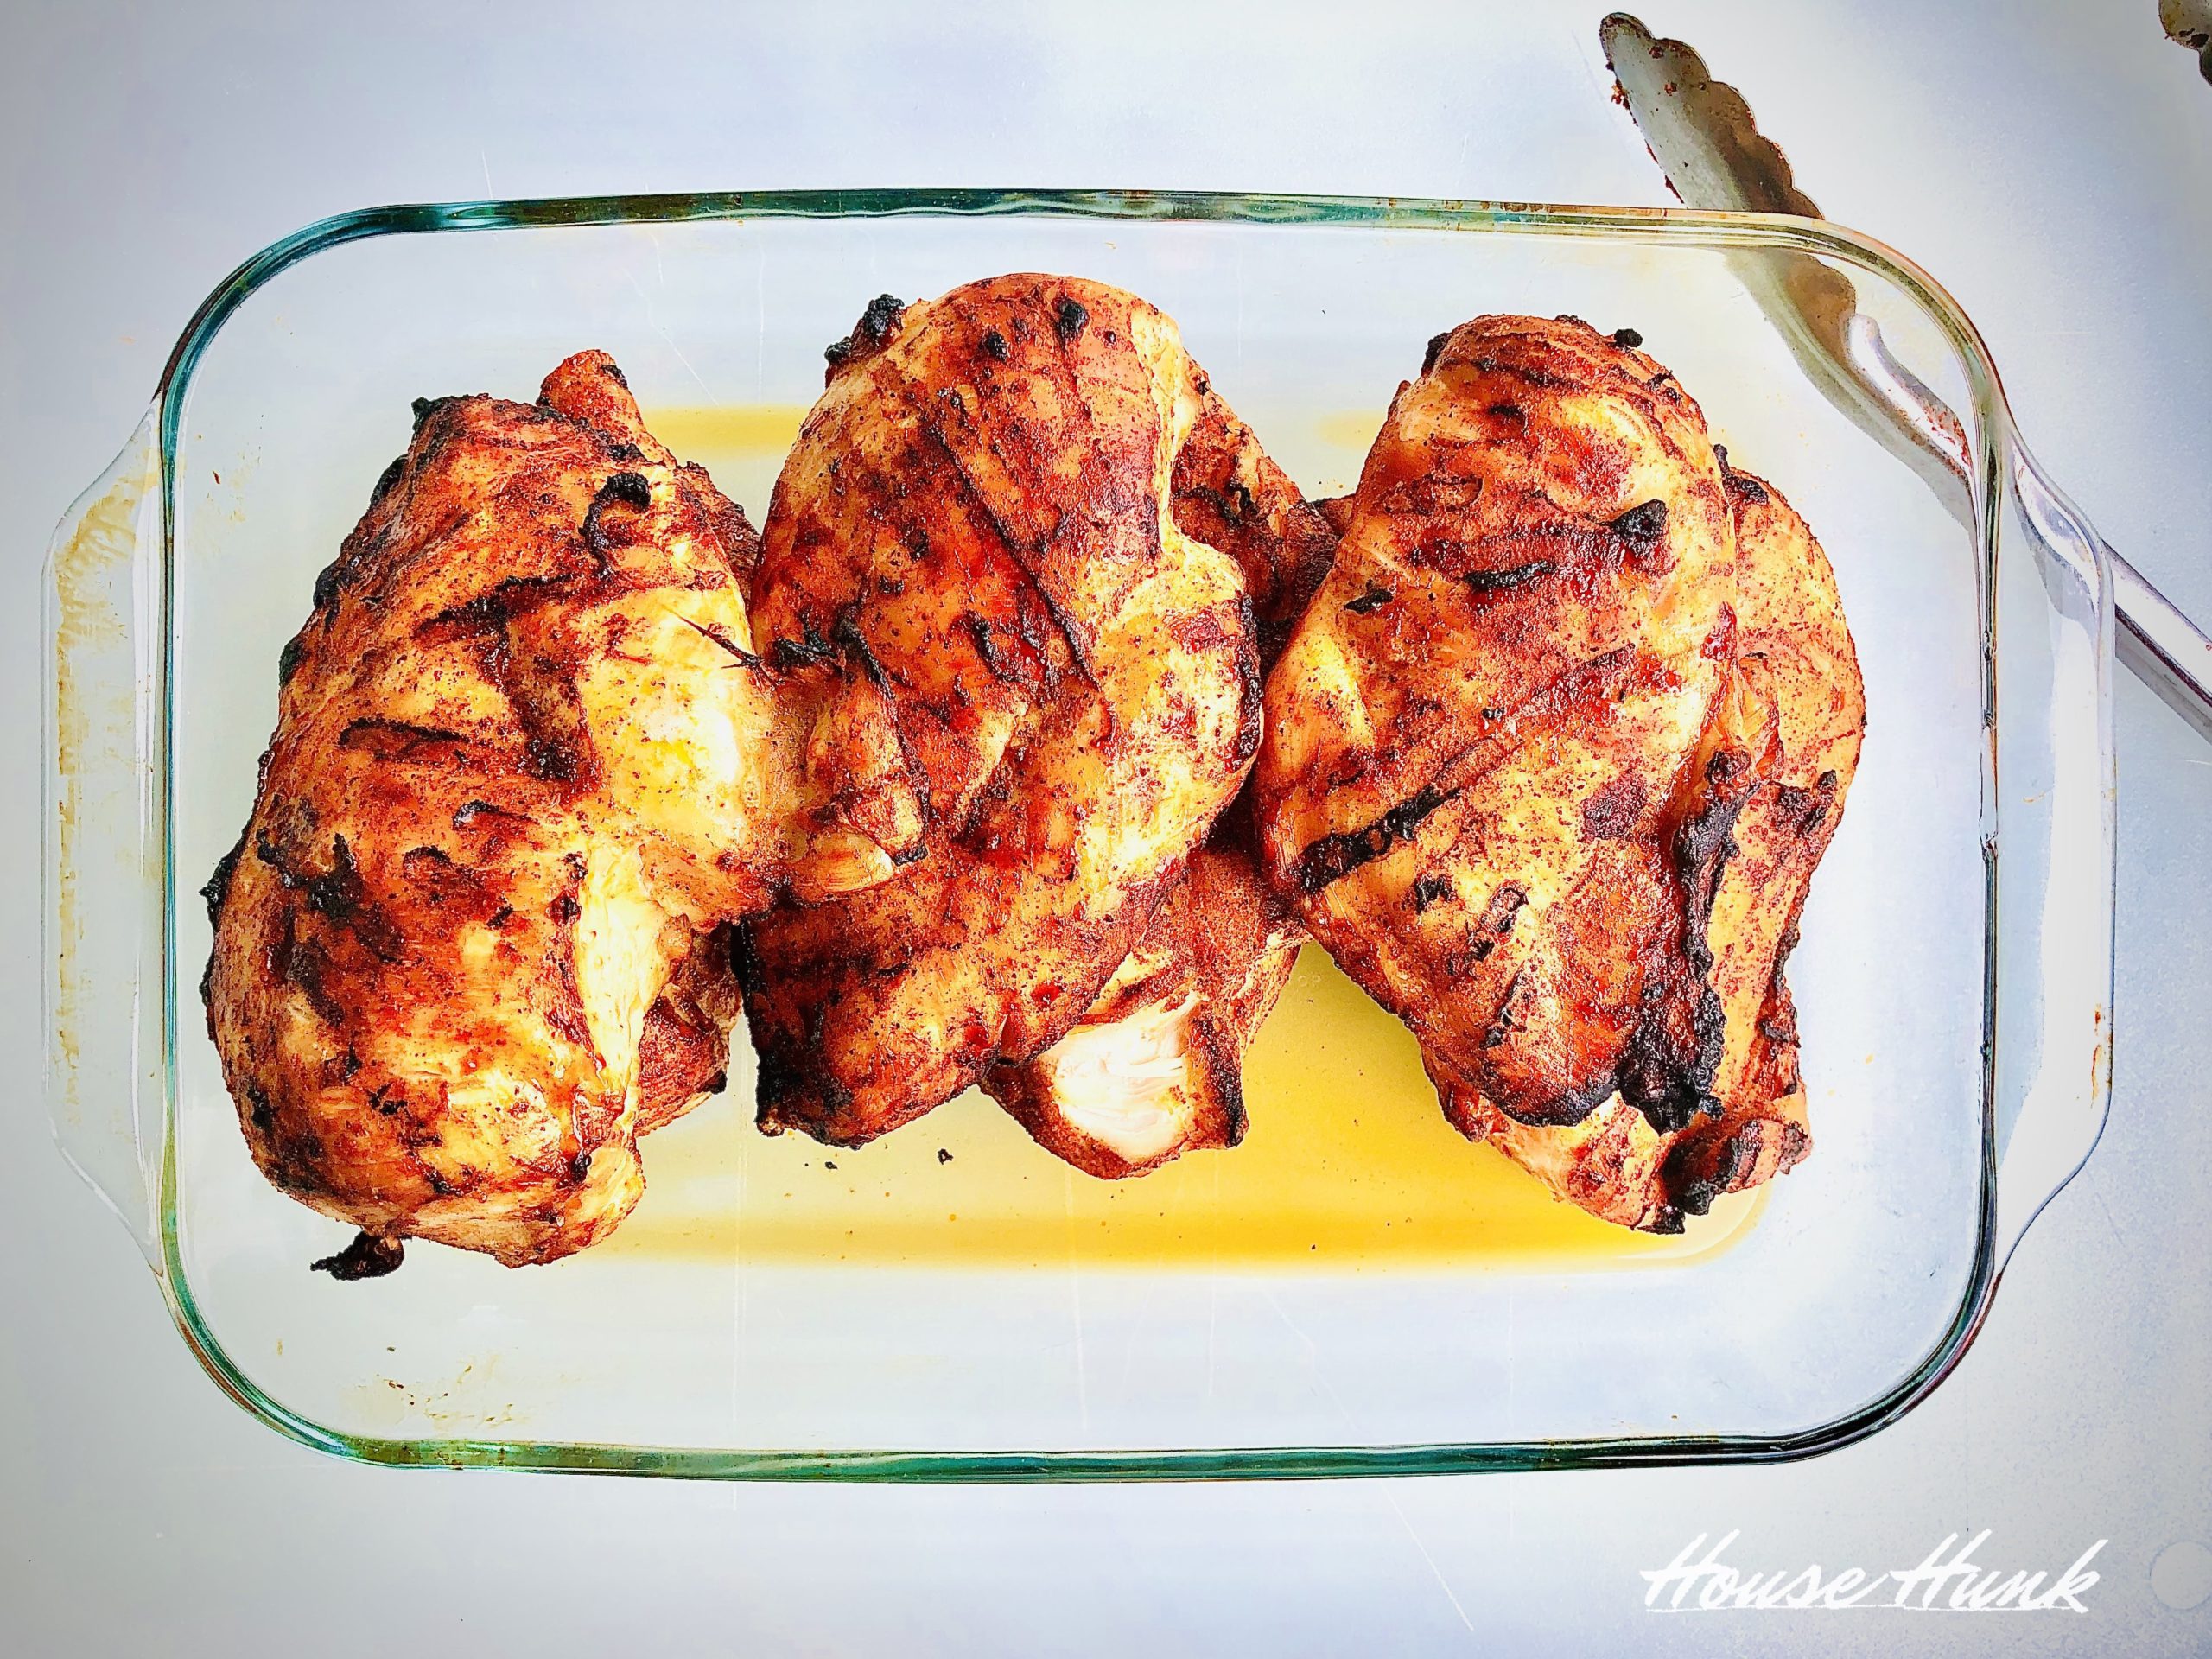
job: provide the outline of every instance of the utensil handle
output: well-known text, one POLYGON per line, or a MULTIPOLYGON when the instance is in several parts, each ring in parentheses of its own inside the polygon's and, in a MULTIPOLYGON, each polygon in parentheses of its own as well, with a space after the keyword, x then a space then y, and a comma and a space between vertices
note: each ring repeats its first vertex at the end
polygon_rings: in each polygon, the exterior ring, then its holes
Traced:
POLYGON ((161 1261, 155 1219, 166 1097, 162 756, 163 512, 157 411, 150 410, 107 471, 73 505, 52 538, 43 575, 43 929, 46 1101, 62 1154, 122 1219, 150 1265, 161 1261))
POLYGON ((2119 622, 2115 645, 2120 660, 2208 741, 2212 741, 2212 639, 2107 543, 2103 551, 2111 570, 2119 622))

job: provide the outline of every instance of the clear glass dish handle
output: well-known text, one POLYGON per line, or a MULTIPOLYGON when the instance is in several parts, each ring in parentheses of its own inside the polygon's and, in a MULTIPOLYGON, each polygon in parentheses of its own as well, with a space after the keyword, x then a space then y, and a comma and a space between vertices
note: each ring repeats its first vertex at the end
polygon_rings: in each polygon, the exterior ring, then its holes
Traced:
POLYGON ((2108 1109, 2111 1077, 2116 788, 2110 715, 2115 614, 2112 572, 2096 532, 2010 433, 2000 451, 1999 568, 1997 624, 2000 641, 1995 817, 2000 830, 1995 926, 1999 958, 1996 1090, 1998 1171, 1993 1262, 2000 1269, 2034 1218, 2082 1166, 2101 1136, 2108 1109))
POLYGON ((162 776, 162 504, 157 409, 149 411, 106 473, 72 505, 52 539, 43 575, 43 931, 46 1098, 54 1135, 66 1159, 118 1214, 151 1265, 161 1262, 156 1204, 165 1127, 163 817, 162 776))

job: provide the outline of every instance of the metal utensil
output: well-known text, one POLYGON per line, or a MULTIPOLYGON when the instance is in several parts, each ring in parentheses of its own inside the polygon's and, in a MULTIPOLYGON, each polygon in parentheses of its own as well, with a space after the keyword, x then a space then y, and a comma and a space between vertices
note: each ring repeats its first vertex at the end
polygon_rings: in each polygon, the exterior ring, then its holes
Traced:
MULTIPOLYGON (((1745 269, 1745 282, 1803 368, 1853 422, 1913 466, 1955 515, 1971 527, 1973 507, 1966 431, 1955 413, 1887 349, 1876 321, 1859 311, 1853 285, 1840 270, 1802 255, 1765 261, 1745 269)), ((1817 206, 1796 185, 1787 158, 1761 131, 1738 90, 1713 79, 1700 56, 1684 41, 1656 37, 1634 16, 1615 12, 1602 22, 1599 35, 1620 96, 1676 196, 1692 207, 1822 217, 1817 206)), ((2104 545, 2118 615, 2117 658, 2208 740, 2212 740, 2212 640, 2108 543, 2104 545)))

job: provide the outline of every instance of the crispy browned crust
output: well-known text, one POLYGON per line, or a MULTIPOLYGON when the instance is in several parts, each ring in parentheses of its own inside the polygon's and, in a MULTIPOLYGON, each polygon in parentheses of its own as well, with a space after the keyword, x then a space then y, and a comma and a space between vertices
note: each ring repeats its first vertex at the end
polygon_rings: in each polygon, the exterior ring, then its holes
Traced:
POLYGON ((1175 461, 1173 480, 1174 519, 1185 536, 1227 552, 1236 560, 1252 598, 1263 669, 1271 668, 1332 563, 1338 531, 1264 451, 1255 435, 1217 395, 1204 397, 1197 421, 1175 461))
MULTIPOLYGON (((741 512, 652 437, 612 359, 586 352, 556 368, 534 406, 478 395, 419 404, 414 441, 379 481, 366 514, 315 586, 314 615, 283 653, 279 717, 247 830, 207 890, 217 937, 204 988, 211 1032, 257 1163, 283 1189, 381 1239, 416 1235, 489 1252, 509 1264, 550 1260, 588 1244, 620 1220, 641 1190, 634 1135, 680 1112, 722 1069, 734 992, 717 925, 753 910, 821 853, 811 801, 776 760, 774 686, 752 650, 740 579, 754 561, 754 537, 741 512)), ((834 825, 824 832, 833 860, 851 855, 834 825)))
POLYGON ((926 305, 879 302, 834 353, 829 388, 804 423, 772 499, 754 598, 763 639, 801 678, 831 662, 861 665, 849 696, 830 702, 810 760, 820 776, 868 777, 919 828, 905 874, 866 899, 785 908, 752 925, 741 968, 760 1066, 760 1123, 855 1144, 912 1120, 999 1065, 1026 1063, 1077 1021, 1147 923, 1174 873, 1240 786, 1258 739, 1260 678, 1252 599, 1237 556, 1188 532, 1171 500, 1177 465, 1194 432, 1208 435, 1185 470, 1221 497, 1211 526, 1238 545, 1305 510, 1214 396, 1166 317, 1132 295, 1077 278, 1019 274, 969 285, 926 305))
POLYGON ((1675 1231, 1723 1193, 1755 1186, 1786 1172, 1809 1154, 1811 1141, 1798 1060, 1797 1020, 1783 974, 1811 878, 1838 825, 1863 738, 1865 710, 1861 677, 1830 567, 1807 526, 1770 485, 1733 469, 1726 475, 1738 542, 1738 625, 1732 721, 1761 732, 1758 778, 1733 822, 1715 881, 1707 936, 1713 963, 1708 978, 1725 1017, 1725 1038, 1713 1085, 1713 1104, 1679 1132, 1662 1135, 1617 1098, 1571 1130, 1518 1125, 1465 1090, 1446 1090, 1446 1112, 1467 1134, 1492 1140, 1566 1198, 1610 1220, 1656 1231, 1675 1231))
POLYGON ((1349 974, 1415 1029, 1433 1071, 1523 1122, 1576 1123, 1618 1090, 1657 1122, 1686 1122, 1709 1095, 1719 1020, 1699 980, 1706 880, 1740 791, 1735 759, 1705 748, 1731 650, 1733 543, 1720 478, 1696 407, 1656 363, 1576 321, 1488 317, 1438 339, 1421 378, 1402 389, 1366 464, 1335 566, 1271 679, 1256 792, 1269 874, 1299 899, 1308 925, 1349 974))
POLYGON ((733 959, 734 929, 724 926, 678 961, 665 988, 647 1014, 640 1038, 639 1067, 639 1135, 663 1128, 725 1087, 732 1030, 742 1009, 733 959))
POLYGON ((1235 1147, 1246 1132, 1242 1071, 1245 1052, 1287 984, 1305 934, 1291 906, 1268 887, 1247 843, 1236 835, 1218 833, 1176 879, 1132 951, 1081 1020, 1060 1042, 1023 1065, 992 1067, 982 1084, 1041 1145, 1076 1167, 1103 1179, 1147 1173, 1186 1152, 1235 1147), (1124 1056, 1147 1042, 1157 1046, 1157 1077, 1141 1096, 1141 1143, 1115 1140, 1112 1128, 1132 1080, 1087 1063, 1089 1044, 1108 1056, 1124 1056))
POLYGON ((1414 1028, 1451 1121, 1506 1149, 1564 1198, 1619 1224, 1671 1231, 1718 1195, 1778 1174, 1808 1149, 1792 1011, 1779 967, 1855 762, 1864 711, 1855 659, 1825 558, 1780 497, 1715 454, 1694 404, 1654 360, 1570 319, 1484 318, 1434 341, 1421 380, 1402 390, 1355 496, 1337 565, 1268 688, 1269 732, 1255 780, 1271 871, 1347 971, 1414 1028))
MULTIPOLYGON (((1091 1175, 1113 1179, 1147 1173, 1189 1151, 1234 1147, 1246 1130, 1243 1084, 1243 1056, 1287 982, 1306 932, 1293 907, 1268 885, 1258 867, 1249 785, 1166 893, 1128 956, 1067 1037, 1025 1065, 990 1068, 982 1084, 1046 1148, 1091 1175), (1109 1075, 1102 1058, 1132 1057, 1144 1079, 1109 1075)), ((1272 666, 1332 562, 1340 525, 1326 516, 1332 503, 1310 504, 1224 403, 1210 396, 1174 467, 1174 516, 1186 534, 1232 553, 1254 597, 1263 668, 1272 666)))

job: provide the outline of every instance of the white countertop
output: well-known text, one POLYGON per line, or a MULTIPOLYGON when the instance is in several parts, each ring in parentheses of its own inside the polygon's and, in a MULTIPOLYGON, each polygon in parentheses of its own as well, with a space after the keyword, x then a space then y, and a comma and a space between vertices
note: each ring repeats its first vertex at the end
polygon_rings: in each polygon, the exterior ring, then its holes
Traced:
MULTIPOLYGON (((344 1465, 277 1440, 217 1395, 169 1328, 145 1267, 50 1146, 39 1096, 37 791, 0 802, 0 842, 18 876, 0 893, 12 1156, 0 1174, 0 1649, 20 1653, 1133 1652, 2202 1652, 2212 1645, 2212 752, 2124 676, 2117 704, 2121 818, 2115 1098, 2103 1146, 2016 1255, 1979 1344, 1927 1405, 1860 1446, 1796 1466, 1305 1484, 1013 1489, 784 1488, 378 1471, 344 1465), (1740 1566, 1899 1566, 1986 1527, 1986 1564, 2056 1569, 2104 1537, 2088 1615, 1648 1614, 1641 1578, 1700 1534, 1741 1529, 1740 1566)), ((1602 5, 1296 5, 1234 17, 1192 2, 1137 7, 504 6, 398 3, 308 16, 281 3, 132 9, 102 0, 12 18, 0 75, 0 539, 16 602, 0 609, 0 760, 36 777, 36 565, 50 526, 135 423, 174 337, 207 289, 253 249, 324 213, 379 200, 830 184, 1141 185, 1662 204, 1664 188, 1608 90, 1593 39, 1602 5)), ((2198 616, 2212 616, 2212 88, 2158 29, 2154 0, 1833 5, 1654 0, 1644 20, 1690 40, 1743 88, 1826 213, 1904 249, 1947 283, 1987 335, 2029 442, 2107 537, 2198 616)))

